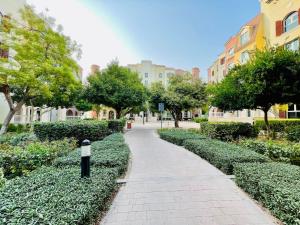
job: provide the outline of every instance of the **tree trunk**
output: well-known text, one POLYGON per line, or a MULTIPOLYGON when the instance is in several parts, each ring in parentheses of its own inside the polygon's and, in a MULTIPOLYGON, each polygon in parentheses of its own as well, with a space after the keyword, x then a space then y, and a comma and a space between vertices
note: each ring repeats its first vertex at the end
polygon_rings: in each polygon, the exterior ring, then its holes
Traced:
POLYGON ((269 109, 265 108, 263 109, 264 115, 264 120, 266 127, 267 131, 267 135, 269 138, 270 134, 270 127, 268 119, 268 113, 269 109))
POLYGON ((19 110, 20 110, 24 103, 22 100, 21 102, 20 102, 14 107, 10 107, 10 110, 7 115, 2 125, 0 132, 0 136, 6 133, 11 120, 15 113, 19 110))
POLYGON ((175 126, 175 128, 179 128, 179 122, 177 116, 174 120, 175 126))
POLYGON ((116 119, 120 119, 121 117, 121 110, 120 109, 116 109, 116 119))

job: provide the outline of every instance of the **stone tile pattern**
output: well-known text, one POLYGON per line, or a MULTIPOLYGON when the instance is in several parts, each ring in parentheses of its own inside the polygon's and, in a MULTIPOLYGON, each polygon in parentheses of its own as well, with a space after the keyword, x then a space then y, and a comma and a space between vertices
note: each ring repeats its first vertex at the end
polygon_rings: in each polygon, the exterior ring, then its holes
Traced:
POLYGON ((234 184, 228 177, 211 165, 197 156, 181 147, 172 144, 159 139, 154 129, 137 127, 126 133, 125 138, 132 152, 132 165, 128 175, 126 185, 121 187, 109 211, 102 221, 100 225, 266 225, 277 224, 275 219, 262 209, 234 184))

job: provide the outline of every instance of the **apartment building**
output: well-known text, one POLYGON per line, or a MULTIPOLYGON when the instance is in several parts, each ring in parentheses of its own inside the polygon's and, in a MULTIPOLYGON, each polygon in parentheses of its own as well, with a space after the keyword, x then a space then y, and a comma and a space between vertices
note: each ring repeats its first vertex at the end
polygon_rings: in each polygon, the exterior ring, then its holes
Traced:
MULTIPOLYGON (((263 16, 263 20, 265 29, 265 35, 267 42, 271 46, 282 46, 288 49, 296 51, 299 50, 300 44, 300 0, 261 0, 261 12, 263 16)), ((279 108, 279 116, 285 118, 300 118, 300 105, 295 104, 291 104, 284 107, 279 108)))
MULTIPOLYGON (((160 65, 154 64, 149 60, 142 60, 141 63, 133 64, 129 64, 127 67, 131 70, 138 73, 140 78, 142 82, 146 87, 150 87, 152 83, 158 82, 162 82, 162 83, 166 88, 169 82, 169 78, 175 75, 183 75, 187 73, 192 74, 193 79, 200 79, 200 69, 197 67, 192 68, 191 71, 169 67, 164 65, 160 65)), ((141 113, 135 117, 135 120, 141 120, 145 116, 147 121, 157 121, 159 116, 156 114, 149 111, 147 112, 141 113)), ((186 111, 182 113, 182 119, 191 119, 193 116, 201 114, 201 110, 195 110, 194 112, 186 111)), ((164 116, 165 119, 170 120, 172 119, 172 115, 166 112, 164 116)))
MULTIPOLYGON (((299 27, 300 15, 300 0, 260 0, 261 12, 257 16, 241 27, 238 33, 229 39, 225 44, 224 49, 224 53, 222 53, 208 70, 208 82, 212 84, 220 82, 232 67, 238 64, 244 64, 250 59, 253 52, 258 49, 262 50, 267 47, 282 46, 292 50, 299 50, 300 26, 299 27), (221 62, 225 62, 225 65, 222 69, 222 72, 217 70, 222 66, 221 62), (222 78, 222 73, 223 71, 224 76, 222 78)), ((212 106, 209 113, 209 121, 230 121, 253 122, 254 119, 263 117, 263 113, 259 110, 246 110, 231 112, 224 112, 212 106)), ((292 104, 288 106, 274 106, 269 112, 269 117, 292 118, 300 117, 300 105, 292 104)))
POLYGON ((133 64, 128 64, 128 68, 133 71, 138 73, 141 79, 143 84, 147 87, 150 87, 152 83, 161 81, 164 86, 168 86, 168 82, 170 77, 174 75, 182 75, 187 73, 191 73, 194 79, 200 79, 200 69, 196 67, 192 68, 192 70, 190 71, 183 70, 165 66, 166 65, 161 65, 153 64, 152 61, 148 60, 142 60, 141 63, 133 64))

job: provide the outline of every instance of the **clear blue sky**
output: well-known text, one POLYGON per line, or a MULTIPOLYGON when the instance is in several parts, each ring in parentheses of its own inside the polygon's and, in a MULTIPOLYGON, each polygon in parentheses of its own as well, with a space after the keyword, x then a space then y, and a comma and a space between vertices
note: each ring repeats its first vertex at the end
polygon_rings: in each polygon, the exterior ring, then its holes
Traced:
POLYGON ((259 13, 259 0, 100 0, 88 0, 84 3, 96 13, 104 14, 105 18, 118 30, 118 34, 124 36, 138 54, 141 59, 149 59, 158 64, 162 64, 190 70, 193 66, 197 66, 201 68, 202 76, 206 77, 208 68, 216 58, 218 54, 222 52, 224 44, 228 38, 239 31, 240 27, 254 17, 259 13))

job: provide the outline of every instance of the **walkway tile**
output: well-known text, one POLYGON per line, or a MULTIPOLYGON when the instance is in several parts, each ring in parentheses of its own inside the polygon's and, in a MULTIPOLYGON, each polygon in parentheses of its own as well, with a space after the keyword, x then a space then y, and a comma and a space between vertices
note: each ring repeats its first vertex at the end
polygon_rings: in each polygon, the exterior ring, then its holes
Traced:
POLYGON ((125 138, 132 152, 132 163, 131 170, 128 172, 127 183, 121 187, 109 211, 100 225, 214 225, 270 225, 277 224, 275 219, 263 210, 243 192, 238 188, 232 180, 227 176, 205 161, 183 148, 159 139, 154 129, 137 128, 126 133, 125 138))

